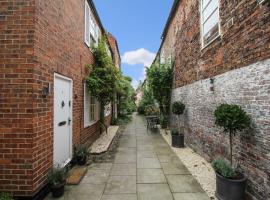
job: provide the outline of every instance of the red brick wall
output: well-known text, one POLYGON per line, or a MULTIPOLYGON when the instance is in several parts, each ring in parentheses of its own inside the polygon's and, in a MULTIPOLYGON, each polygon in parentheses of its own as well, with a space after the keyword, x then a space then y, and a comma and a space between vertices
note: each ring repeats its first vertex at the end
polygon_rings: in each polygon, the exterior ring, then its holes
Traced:
POLYGON ((93 62, 93 55, 84 42, 84 0, 67 0, 63 1, 57 0, 9 0, 0 2, 0 40, 0 106, 0 191, 11 191, 17 196, 32 196, 40 190, 44 185, 47 172, 52 166, 53 160, 53 81, 55 72, 73 79, 73 145, 80 144, 90 144, 99 136, 99 128, 98 123, 88 128, 84 128, 83 111, 83 82, 87 72, 85 65, 93 62), (42 90, 49 82, 52 86, 49 96, 43 97, 42 90))
MULTIPOLYGON (((206 48, 201 49, 200 26, 200 21, 199 0, 193 0, 190 1, 182 0, 174 21, 171 26, 170 33, 173 30, 177 32, 175 37, 177 38, 176 43, 174 46, 175 52, 175 79, 174 86, 175 88, 192 83, 195 81, 221 74, 230 70, 246 66, 249 64, 269 58, 270 50, 270 7, 266 5, 260 5, 254 0, 228 1, 220 0, 221 36, 206 48), (234 23, 232 27, 228 27, 228 21, 233 18, 234 23)), ((164 46, 165 50, 166 48, 170 42, 165 42, 164 46)))
POLYGON ((116 67, 120 68, 121 63, 120 54, 118 47, 117 41, 116 40, 113 35, 109 33, 108 36, 108 41, 112 49, 113 53, 113 57, 114 63, 116 67))
POLYGON ((5 1, 0 1, 0 191, 7 191, 11 190, 18 191, 17 194, 24 195, 32 188, 32 181, 33 175, 32 164, 33 160, 32 149, 33 134, 34 128, 33 117, 34 113, 33 108, 33 96, 32 92, 34 87, 33 80, 34 62, 33 58, 34 35, 34 24, 35 4, 34 0, 7 0, 5 1))
POLYGON ((186 112, 184 116, 185 124, 186 143, 202 155, 211 160, 220 155, 224 157, 228 156, 228 138, 223 134, 221 130, 215 127, 213 113, 217 105, 226 102, 241 105, 253 119, 253 128, 249 136, 242 136, 236 137, 234 142, 235 148, 234 153, 235 163, 238 163, 241 171, 247 175, 248 179, 248 192, 255 199, 262 200, 269 199, 269 133, 269 74, 270 42, 270 6, 266 5, 260 5, 254 0, 248 0, 230 1, 220 0, 221 36, 204 49, 201 49, 199 0, 181 0, 174 18, 170 26, 161 49, 168 54, 173 51, 175 60, 174 73, 174 87, 172 101, 182 100, 186 105, 186 112), (215 92, 210 92, 210 76, 215 78, 214 84, 215 92), (230 27, 227 23, 233 18, 234 24, 230 27))

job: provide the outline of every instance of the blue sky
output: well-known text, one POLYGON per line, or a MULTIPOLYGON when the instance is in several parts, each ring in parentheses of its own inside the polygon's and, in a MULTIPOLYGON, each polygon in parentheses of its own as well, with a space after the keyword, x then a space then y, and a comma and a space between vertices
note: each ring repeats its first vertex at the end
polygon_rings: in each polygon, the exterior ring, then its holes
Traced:
POLYGON ((160 38, 171 8, 173 0, 94 0, 94 2, 98 11, 99 15, 106 30, 113 34, 117 38, 122 58, 122 70, 125 75, 132 77, 134 86, 137 86, 139 80, 144 79, 144 65, 149 65, 152 61, 160 45, 160 38))

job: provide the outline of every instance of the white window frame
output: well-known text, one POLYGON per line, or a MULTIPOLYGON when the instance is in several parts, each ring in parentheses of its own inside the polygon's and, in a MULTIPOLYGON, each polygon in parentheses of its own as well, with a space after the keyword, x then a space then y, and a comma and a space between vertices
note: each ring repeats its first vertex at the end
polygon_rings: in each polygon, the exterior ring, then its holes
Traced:
POLYGON ((98 26, 94 19, 91 9, 91 8, 87 0, 85 0, 85 41, 86 45, 90 48, 92 44, 91 37, 92 37, 94 42, 93 46, 96 47, 98 44, 99 37, 99 33, 100 31, 98 26), (88 23, 87 20, 87 10, 89 10, 88 15, 88 23), (88 28, 89 30, 86 29, 88 28))
MULTIPOLYGON (((215 37, 210 41, 206 44, 204 44, 204 24, 205 22, 203 20, 203 12, 204 10, 203 5, 203 1, 205 0, 200 0, 200 24, 201 40, 201 48, 203 49, 210 45, 213 42, 218 38, 221 36, 221 26, 220 22, 221 24, 220 13, 220 0, 216 0, 218 1, 218 6, 217 10, 218 14, 218 35, 215 37)), ((208 3, 208 6, 212 1, 214 0, 210 0, 208 3)), ((214 12, 209 16, 210 18, 211 16, 214 12)))
POLYGON ((99 104, 96 99, 95 102, 94 115, 94 119, 91 119, 91 99, 93 98, 88 91, 87 85, 88 84, 84 83, 84 128, 86 128, 96 123, 99 119, 99 104), (87 113, 89 116, 89 121, 86 121, 86 117, 87 113), (87 95, 89 95, 88 98, 89 98, 89 102, 87 102, 87 95), (85 109, 88 108, 87 110, 85 109), (90 105, 87 105, 88 104, 90 105))
POLYGON ((85 26, 84 39, 87 46, 90 47, 90 21, 89 23, 90 19, 90 14, 91 10, 87 0, 85 0, 85 26), (87 15, 87 10, 89 11, 87 15), (87 19, 88 16, 88 21, 87 19))

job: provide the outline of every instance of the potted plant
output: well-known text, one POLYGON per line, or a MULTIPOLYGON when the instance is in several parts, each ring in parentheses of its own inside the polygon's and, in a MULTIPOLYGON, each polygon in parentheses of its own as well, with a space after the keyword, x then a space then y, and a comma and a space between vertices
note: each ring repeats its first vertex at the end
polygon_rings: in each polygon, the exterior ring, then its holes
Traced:
POLYGON ((184 134, 179 134, 179 131, 176 129, 172 129, 171 132, 172 143, 172 147, 183 148, 184 146, 184 134))
POLYGON ((83 146, 78 146, 74 148, 74 149, 73 163, 75 163, 81 166, 86 164, 89 154, 90 155, 87 148, 83 146))
POLYGON ((1 192, 0 195, 0 200, 13 200, 12 195, 9 193, 1 192))
POLYGON ((185 109, 185 105, 182 102, 178 101, 176 102, 174 102, 172 106, 172 113, 176 115, 177 116, 177 120, 178 130, 174 130, 170 133, 172 133, 172 146, 175 147, 183 148, 184 146, 184 134, 182 122, 183 120, 178 119, 183 115, 185 109), (174 146, 177 144, 179 144, 178 146, 174 146))
POLYGON ((47 176, 48 185, 49 185, 53 197, 58 198, 62 196, 64 192, 64 190, 66 183, 67 174, 67 170, 64 168, 57 167, 52 169, 47 176))
POLYGON ((245 129, 250 127, 251 121, 250 117, 246 113, 239 105, 222 104, 216 109, 214 113, 215 117, 215 124, 223 128, 225 133, 229 133, 230 149, 230 165, 225 161, 220 159, 213 161, 212 165, 216 173, 216 195, 218 199, 223 200, 245 200, 246 177, 241 173, 236 171, 233 167, 233 138, 235 134, 245 129))

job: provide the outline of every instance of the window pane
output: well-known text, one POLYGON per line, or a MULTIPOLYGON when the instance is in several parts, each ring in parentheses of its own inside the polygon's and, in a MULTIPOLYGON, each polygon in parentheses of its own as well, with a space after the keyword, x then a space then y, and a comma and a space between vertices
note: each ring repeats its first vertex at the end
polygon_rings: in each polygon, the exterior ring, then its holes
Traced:
POLYGON ((207 35, 210 31, 211 29, 217 25, 219 21, 218 22, 219 18, 218 13, 218 8, 211 17, 207 20, 203 26, 203 36, 207 35))
POLYGON ((85 41, 88 46, 90 45, 90 29, 89 25, 90 15, 90 8, 86 0, 85 2, 85 41))
POLYGON ((202 8, 204 9, 206 7, 210 0, 202 0, 202 8))
POLYGON ((88 91, 87 85, 85 83, 84 85, 84 125, 87 126, 89 125, 90 121, 90 113, 89 115, 90 111, 90 95, 88 91))
POLYGON ((218 8, 218 0, 212 0, 210 4, 203 10, 203 21, 205 22, 207 19, 214 11, 215 10, 218 8))

